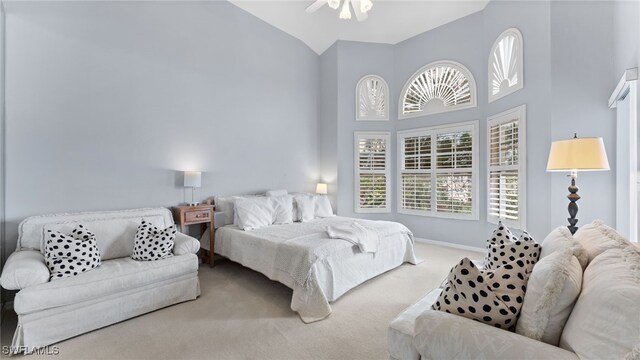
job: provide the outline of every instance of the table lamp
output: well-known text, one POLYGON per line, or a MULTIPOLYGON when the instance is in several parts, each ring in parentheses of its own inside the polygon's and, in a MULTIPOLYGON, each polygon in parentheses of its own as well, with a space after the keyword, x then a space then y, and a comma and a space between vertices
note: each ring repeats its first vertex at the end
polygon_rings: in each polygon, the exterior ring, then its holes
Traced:
POLYGON ((578 211, 577 201, 581 198, 577 193, 579 189, 576 185, 576 180, 578 171, 600 171, 609 170, 609 165, 604 144, 602 138, 579 138, 574 133, 574 138, 565 140, 554 141, 551 146, 547 166, 547 171, 555 172, 560 171, 570 171, 571 183, 568 189, 570 193, 567 197, 569 200, 568 210, 570 217, 567 219, 569 223, 568 228, 573 235, 578 229, 576 225, 578 221, 575 217, 578 211))
POLYGON ((327 184, 325 183, 318 183, 316 187, 316 193, 319 194, 327 194, 327 184))
POLYGON ((201 187, 201 172, 197 171, 184 171, 184 187, 191 188, 191 202, 188 203, 189 206, 196 206, 200 203, 194 201, 194 192, 195 188, 201 187))

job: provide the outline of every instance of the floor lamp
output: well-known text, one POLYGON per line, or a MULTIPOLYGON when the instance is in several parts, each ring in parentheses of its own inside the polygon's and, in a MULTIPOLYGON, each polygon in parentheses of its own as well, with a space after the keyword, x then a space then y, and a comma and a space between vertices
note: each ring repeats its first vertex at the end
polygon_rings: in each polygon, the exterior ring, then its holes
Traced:
POLYGON ((569 200, 568 211, 570 216, 568 219, 569 224, 568 228, 573 235, 579 229, 576 225, 578 221, 576 217, 578 210, 577 201, 581 198, 577 193, 579 188, 575 185, 578 171, 600 171, 609 170, 609 165, 604 144, 602 138, 579 138, 575 134, 573 139, 561 140, 552 143, 547 164, 547 171, 570 171, 571 183, 568 189, 570 193, 567 197, 569 200))

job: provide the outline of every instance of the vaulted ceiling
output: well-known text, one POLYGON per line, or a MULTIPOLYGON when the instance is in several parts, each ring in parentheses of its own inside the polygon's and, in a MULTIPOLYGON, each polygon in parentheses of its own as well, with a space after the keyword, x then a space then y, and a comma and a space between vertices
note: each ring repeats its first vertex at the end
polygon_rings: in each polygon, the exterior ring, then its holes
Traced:
POLYGON ((426 31, 481 10, 486 6, 489 0, 460 1, 456 0, 440 1, 418 0, 411 1, 397 0, 372 0, 374 5, 368 14, 368 19, 360 23, 354 17, 350 20, 342 20, 338 18, 339 11, 331 9, 326 5, 310 15, 304 11, 315 0, 228 0, 233 4, 302 41, 320 55, 337 40, 344 40, 394 44, 426 31))

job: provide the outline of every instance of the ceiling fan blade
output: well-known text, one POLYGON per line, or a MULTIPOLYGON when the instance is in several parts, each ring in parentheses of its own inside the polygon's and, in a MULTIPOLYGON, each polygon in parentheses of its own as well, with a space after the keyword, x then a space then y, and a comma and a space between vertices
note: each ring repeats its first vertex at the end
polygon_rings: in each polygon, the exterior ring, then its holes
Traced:
POLYGON ((313 13, 328 2, 328 0, 317 0, 309 6, 307 7, 305 11, 308 13, 313 13))
POLYGON ((362 12, 360 8, 360 0, 353 0, 351 1, 354 11, 355 15, 358 21, 361 22, 367 19, 368 17, 367 13, 362 12))

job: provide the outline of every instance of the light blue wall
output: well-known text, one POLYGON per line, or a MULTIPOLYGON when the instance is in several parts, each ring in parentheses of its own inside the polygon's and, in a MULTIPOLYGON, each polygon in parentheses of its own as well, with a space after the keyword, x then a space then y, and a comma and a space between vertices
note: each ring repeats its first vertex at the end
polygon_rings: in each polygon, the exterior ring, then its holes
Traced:
POLYGON ((319 127, 318 131, 319 137, 318 148, 320 180, 327 183, 329 197, 335 211, 337 207, 338 169, 338 122, 337 124, 338 112, 337 108, 338 102, 338 44, 334 43, 331 47, 326 50, 320 57, 320 92, 319 115, 319 127))
POLYGON ((28 216, 56 212, 160 206, 173 206, 186 200, 180 170, 190 167, 204 172, 198 199, 213 195, 263 191, 273 187, 310 192, 318 180, 318 137, 319 57, 303 43, 226 2, 60 2, 12 3, 7 7, 6 148, 6 204, 7 236, 3 246, 11 253, 15 245, 18 222, 28 216))

